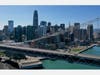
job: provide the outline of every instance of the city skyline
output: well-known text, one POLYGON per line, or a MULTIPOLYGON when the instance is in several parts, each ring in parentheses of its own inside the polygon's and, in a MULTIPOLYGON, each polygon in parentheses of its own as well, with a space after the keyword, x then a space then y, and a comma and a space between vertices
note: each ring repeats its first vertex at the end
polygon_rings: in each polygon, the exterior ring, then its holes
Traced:
POLYGON ((37 10, 38 11, 39 23, 40 25, 40 21, 44 21, 51 22, 52 24, 52 25, 64 23, 67 25, 68 25, 69 21, 72 25, 74 22, 78 22, 82 23, 95 18, 98 17, 99 17, 100 10, 96 10, 100 8, 100 6, 38 6, 38 5, 36 6, 32 5, 34 6, 30 5, 22 5, 24 6, 19 5, 17 6, 0 6, 1 13, 0 14, 0 29, 3 29, 4 25, 7 25, 8 24, 8 20, 14 20, 14 24, 15 22, 14 27, 15 27, 19 25, 25 26, 30 25, 32 25, 33 15, 34 10, 37 10))
POLYGON ((0 9, 2 8, 2 11, 0 12, 2 20, 0 20, 2 25, 0 25, 2 29, 3 25, 4 25, 4 27, 0 32, 0 68, 3 69, 52 69, 91 69, 93 68, 100 69, 100 29, 99 24, 100 26, 100 20, 99 16, 100 12, 96 9, 99 9, 100 7, 94 6, 88 7, 90 6, 2 6, 0 9), (62 62, 57 64, 58 60, 60 62, 62 62), (84 66, 88 66, 89 67, 84 67, 84 66), (49 63, 45 63, 45 62, 49 62, 49 63), (44 66, 47 65, 48 67, 44 66), (2 24, 2 23, 6 23, 4 24, 2 24), (4 19, 6 18, 7 20, 4 19), (50 63, 50 67, 49 66, 50 63))

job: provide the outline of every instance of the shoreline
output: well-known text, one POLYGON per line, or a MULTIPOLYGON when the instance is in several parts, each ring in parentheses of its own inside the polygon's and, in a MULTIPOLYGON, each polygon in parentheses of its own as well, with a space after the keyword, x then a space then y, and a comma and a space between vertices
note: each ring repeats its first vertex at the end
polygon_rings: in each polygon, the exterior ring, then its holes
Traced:
POLYGON ((94 47, 98 45, 96 44, 94 44, 84 49, 79 51, 79 52, 76 53, 79 54, 88 50, 89 49, 93 48, 94 47))

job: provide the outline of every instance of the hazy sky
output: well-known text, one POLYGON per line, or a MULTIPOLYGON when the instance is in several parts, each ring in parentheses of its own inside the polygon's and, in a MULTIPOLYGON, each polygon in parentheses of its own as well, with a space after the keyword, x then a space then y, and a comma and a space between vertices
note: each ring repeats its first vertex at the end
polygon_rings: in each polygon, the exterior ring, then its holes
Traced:
POLYGON ((67 26, 70 21, 73 25, 73 22, 81 22, 81 23, 85 22, 89 20, 91 20, 97 17, 100 17, 100 6, 35 6, 29 5, 23 6, 25 5, 19 6, 19 5, 17 6, 0 6, 0 29, 2 29, 4 25, 7 25, 8 24, 8 20, 14 20, 15 25, 14 26, 20 25, 24 26, 28 25, 32 25, 33 15, 34 10, 38 10, 39 20, 39 22, 43 20, 44 21, 48 21, 46 22, 50 21, 53 25, 57 24, 59 25, 61 23, 65 23, 67 26))

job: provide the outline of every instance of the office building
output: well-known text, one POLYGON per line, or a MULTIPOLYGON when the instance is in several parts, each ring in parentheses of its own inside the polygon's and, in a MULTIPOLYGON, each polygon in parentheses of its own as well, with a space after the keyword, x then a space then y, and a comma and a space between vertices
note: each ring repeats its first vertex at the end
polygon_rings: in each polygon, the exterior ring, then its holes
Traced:
POLYGON ((54 24, 54 32, 58 32, 59 28, 60 27, 56 24, 55 26, 54 24))
POLYGON ((7 37, 9 33, 8 32, 8 25, 5 25, 3 29, 4 34, 5 34, 7 37))
POLYGON ((27 40, 33 40, 34 36, 33 31, 33 26, 29 25, 27 27, 27 34, 26 32, 27 36, 27 40))
POLYGON ((13 20, 9 20, 8 23, 8 29, 10 35, 13 31, 14 29, 14 21, 13 20))
POLYGON ((19 25, 14 29, 14 36, 15 42, 22 42, 22 27, 23 26, 19 25))
POLYGON ((41 20, 40 25, 38 29, 38 33, 39 37, 46 35, 47 31, 47 22, 46 21, 42 21, 41 20))
POLYGON ((80 29, 80 23, 74 23, 75 30, 76 29, 80 29))
POLYGON ((88 40, 92 42, 94 38, 93 33, 93 24, 91 24, 87 26, 87 28, 88 40))
POLYGON ((87 40, 87 30, 85 29, 80 29, 79 40, 83 40, 83 41, 87 40))
POLYGON ((72 33, 70 33, 69 36, 70 41, 73 42, 74 40, 74 34, 72 33))
POLYGON ((0 30, 0 41, 3 41, 4 39, 3 32, 4 31, 0 30))
POLYGON ((38 12, 39 11, 35 10, 33 16, 33 35, 34 35, 33 39, 39 38, 38 37, 38 33, 37 35, 38 31, 38 12))
POLYGON ((5 25, 3 29, 3 31, 5 39, 11 39, 9 37, 8 26, 9 25, 5 25))
POLYGON ((35 10, 33 16, 33 28, 34 26, 37 30, 38 26, 38 12, 39 11, 35 10))
POLYGON ((51 33, 51 22, 48 22, 47 29, 47 33, 51 33))
POLYGON ((63 30, 65 30, 65 24, 60 24, 60 28, 63 30))
POLYGON ((23 27, 22 28, 22 40, 25 41, 27 40, 27 27, 25 26, 23 27))
POLYGON ((75 40, 79 40, 80 38, 79 39, 80 29, 80 23, 74 23, 74 32, 73 30, 75 40))

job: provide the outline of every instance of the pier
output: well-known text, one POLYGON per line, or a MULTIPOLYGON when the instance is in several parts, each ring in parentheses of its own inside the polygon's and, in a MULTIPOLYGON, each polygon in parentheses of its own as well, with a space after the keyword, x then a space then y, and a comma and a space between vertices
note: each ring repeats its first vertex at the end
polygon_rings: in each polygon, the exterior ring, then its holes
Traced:
POLYGON ((20 59, 20 60, 16 60, 16 59, 10 59, 8 56, 7 59, 4 58, 2 58, 4 61, 0 61, 0 65, 2 69, 5 68, 5 69, 13 68, 13 69, 39 69, 39 68, 43 68, 42 64, 41 59, 43 59, 42 57, 41 58, 40 57, 30 57, 30 56, 26 56, 26 59, 20 59), (1 64, 3 65, 1 66, 1 64), (6 64, 7 64, 7 65, 6 64), (6 66, 5 66, 6 65, 6 66), (7 67, 6 66, 7 66, 7 67))
POLYGON ((27 59, 23 59, 19 61, 17 61, 18 64, 20 69, 29 69, 42 68, 42 62, 38 59, 40 58, 32 57, 27 57, 27 59))
POLYGON ((97 46, 97 44, 92 44, 94 45, 88 46, 87 47, 83 49, 76 53, 79 54, 83 52, 88 50, 89 49, 94 48, 92 47, 97 46))

